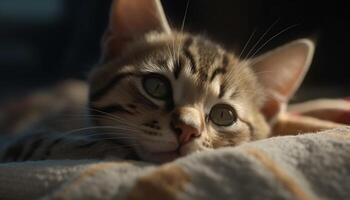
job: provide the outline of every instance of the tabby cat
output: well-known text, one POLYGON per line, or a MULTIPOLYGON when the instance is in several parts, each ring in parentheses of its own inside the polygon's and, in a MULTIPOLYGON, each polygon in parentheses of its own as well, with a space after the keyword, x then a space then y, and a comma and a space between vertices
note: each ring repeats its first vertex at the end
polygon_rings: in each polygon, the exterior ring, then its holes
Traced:
POLYGON ((2 161, 14 161, 53 159, 75 159, 117 157, 123 159, 131 158, 154 162, 166 162, 198 151, 238 145, 242 143, 269 137, 270 128, 300 84, 311 62, 314 50, 314 43, 307 39, 297 40, 255 58, 243 59, 204 37, 170 29, 159 0, 115 0, 112 5, 109 25, 103 39, 103 54, 100 65, 94 68, 89 79, 90 94, 88 107, 92 124, 96 130, 93 134, 60 134, 50 137, 45 133, 21 139, 11 144, 3 152, 2 161))

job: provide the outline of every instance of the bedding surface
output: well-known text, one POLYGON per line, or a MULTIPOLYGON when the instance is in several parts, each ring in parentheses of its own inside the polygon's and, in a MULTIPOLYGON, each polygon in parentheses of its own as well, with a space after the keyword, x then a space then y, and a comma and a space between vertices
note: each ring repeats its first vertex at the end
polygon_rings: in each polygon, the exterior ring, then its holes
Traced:
POLYGON ((209 199, 333 199, 350 199, 350 127, 346 127, 317 133, 313 133, 294 136, 281 136, 245 144, 240 146, 198 153, 160 166, 147 163, 127 161, 66 160, 0 164, 0 199, 126 199, 130 200, 145 199, 209 199))

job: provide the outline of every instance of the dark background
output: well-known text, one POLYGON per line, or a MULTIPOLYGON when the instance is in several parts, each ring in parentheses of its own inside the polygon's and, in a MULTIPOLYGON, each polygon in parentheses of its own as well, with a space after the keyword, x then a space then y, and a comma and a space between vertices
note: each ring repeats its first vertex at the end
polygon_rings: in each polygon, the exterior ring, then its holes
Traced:
MULTIPOLYGON (((270 41, 260 52, 261 53, 293 39, 304 37, 311 37, 317 40, 317 47, 314 61, 302 89, 296 98, 301 99, 322 96, 343 96, 349 94, 350 83, 349 79, 350 71, 348 51, 350 43, 349 19, 350 8, 348 0, 338 1, 269 0, 260 1, 254 0, 190 0, 185 26, 185 30, 204 34, 222 44, 226 47, 239 53, 251 35, 255 31, 254 36, 245 53, 249 51, 264 33, 274 24, 270 31, 265 35, 255 49, 259 48, 263 43, 286 28, 290 28, 270 41)), ((71 78, 85 79, 90 69, 98 61, 100 38, 106 25, 109 11, 110 0, 0 0, 0 98, 28 92, 32 89, 50 85, 62 79, 71 78)), ((164 7, 172 27, 180 27, 186 8, 187 0, 163 0, 164 7)))

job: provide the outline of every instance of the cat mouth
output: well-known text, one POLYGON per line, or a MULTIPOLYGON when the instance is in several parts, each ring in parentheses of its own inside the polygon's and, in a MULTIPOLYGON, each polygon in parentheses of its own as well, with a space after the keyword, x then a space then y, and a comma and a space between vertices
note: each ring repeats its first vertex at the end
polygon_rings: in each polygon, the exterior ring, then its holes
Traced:
POLYGON ((194 149, 193 146, 194 145, 192 142, 182 145, 177 145, 173 148, 169 148, 168 150, 162 149, 164 150, 157 149, 159 150, 147 148, 146 146, 139 146, 142 148, 138 148, 138 153, 140 157, 147 161, 149 161, 159 163, 164 163, 173 161, 181 157, 187 156, 188 155, 192 153, 194 149))
POLYGON ((172 151, 158 152, 149 152, 149 153, 154 160, 161 163, 170 162, 175 160, 178 158, 186 156, 192 153, 191 152, 188 148, 190 146, 186 145, 182 145, 177 148, 177 149, 172 151))

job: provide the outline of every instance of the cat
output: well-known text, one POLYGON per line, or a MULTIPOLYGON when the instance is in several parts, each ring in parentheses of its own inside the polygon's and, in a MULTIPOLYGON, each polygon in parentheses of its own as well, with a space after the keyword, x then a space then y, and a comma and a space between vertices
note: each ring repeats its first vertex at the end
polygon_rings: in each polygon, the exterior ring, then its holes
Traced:
POLYGON ((160 163, 167 162, 196 152, 238 145, 247 142, 267 138, 271 133, 271 126, 276 120, 301 83, 311 63, 315 47, 314 43, 308 39, 301 39, 294 41, 254 58, 243 59, 203 36, 174 30, 170 28, 159 0, 113 0, 108 27, 102 40, 102 54, 101 63, 92 70, 88 81, 90 90, 88 107, 91 123, 96 129, 95 138, 81 135, 71 138, 66 134, 50 137, 46 133, 28 137, 8 146, 3 152, 2 161, 13 161, 54 159, 79 159, 117 157, 123 159, 134 159, 160 163))

